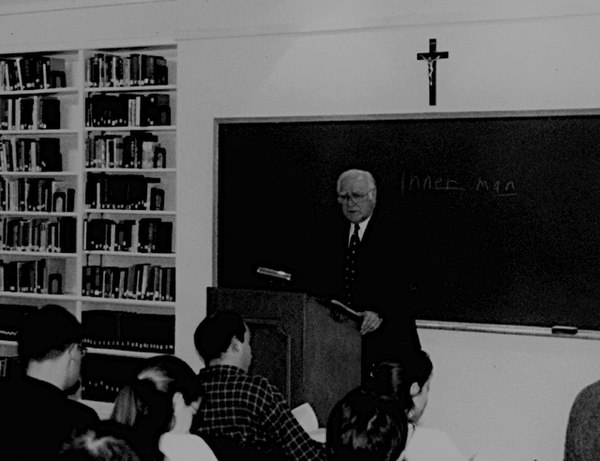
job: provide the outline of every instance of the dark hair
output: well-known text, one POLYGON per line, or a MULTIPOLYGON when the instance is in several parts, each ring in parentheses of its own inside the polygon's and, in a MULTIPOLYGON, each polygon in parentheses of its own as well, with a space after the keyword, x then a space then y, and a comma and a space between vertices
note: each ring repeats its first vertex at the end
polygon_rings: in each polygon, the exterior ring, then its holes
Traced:
POLYGON ((413 408, 414 404, 411 394, 411 387, 413 383, 417 383, 421 388, 428 381, 432 373, 433 367, 432 362, 428 354, 423 350, 416 350, 404 356, 401 361, 383 361, 373 364, 368 378, 364 385, 366 389, 372 391, 385 398, 393 399, 396 406, 402 409, 406 412, 413 408))
POLYGON ((239 313, 232 311, 218 311, 202 320, 196 329, 194 335, 194 343, 197 350, 204 363, 207 364, 212 360, 220 357, 229 347, 234 337, 243 342, 246 330, 246 326, 242 317, 239 313))
POLYGON ((429 379, 433 370, 433 364, 428 354, 423 350, 419 350, 407 356, 404 364, 405 368, 404 377, 409 387, 413 383, 417 383, 421 388, 429 379))
POLYGON ((48 303, 38 310, 27 315, 18 335, 18 352, 21 362, 24 366, 29 360, 41 360, 55 357, 66 350, 69 346, 80 342, 83 337, 83 331, 80 323, 71 313, 61 306, 48 303))
POLYGON ((57 457, 57 461, 141 461, 143 459, 135 449, 130 439, 126 429, 113 423, 105 421, 101 421, 95 425, 76 430, 70 439, 65 442, 59 452, 57 457))
POLYGON ((332 409, 327 422, 326 437, 326 447, 328 461, 396 461, 405 448, 407 437, 407 423, 405 414, 397 415, 390 411, 389 402, 384 399, 380 399, 375 393, 362 388, 357 388, 345 395, 332 409))
POLYGON ((188 405, 200 398, 202 392, 200 384, 192 368, 184 361, 178 357, 167 355, 161 355, 148 359, 144 367, 140 369, 133 382, 123 387, 115 400, 111 419, 124 425, 131 427, 136 444, 142 452, 156 459, 164 458, 158 447, 160 436, 168 431, 173 417, 173 395, 179 391, 188 405))
POLYGON ((405 369, 403 364, 398 361, 386 361, 377 362, 373 364, 368 378, 364 384, 364 388, 380 396, 380 398, 389 400, 394 412, 401 414, 405 414, 413 405, 410 393, 410 383, 405 382, 405 369))

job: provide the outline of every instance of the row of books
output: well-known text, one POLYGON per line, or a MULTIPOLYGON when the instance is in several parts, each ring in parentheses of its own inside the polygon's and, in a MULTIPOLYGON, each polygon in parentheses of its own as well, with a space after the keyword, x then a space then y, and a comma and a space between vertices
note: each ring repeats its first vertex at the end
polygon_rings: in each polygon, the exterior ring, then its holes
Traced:
POLYGON ((175 343, 175 315, 140 313, 106 310, 90 310, 82 312, 82 324, 85 336, 84 345, 91 347, 165 353, 174 353, 175 343))
POLYGON ((158 141, 157 137, 148 133, 142 133, 123 136, 110 134, 104 135, 97 135, 92 138, 88 137, 87 143, 86 168, 126 168, 149 169, 166 168, 166 150, 158 141))
POLYGON ((64 271, 64 262, 60 261, 42 258, 37 260, 9 261, 0 260, 0 292, 38 293, 47 294, 63 294, 62 279, 62 275, 64 271))
POLYGON ((25 55, 12 58, 4 58, 0 59, 0 91, 14 91, 57 88, 66 86, 65 64, 65 60, 59 57, 36 55, 25 55))
POLYGON ((160 184, 160 178, 153 178, 140 175, 115 175, 104 173, 87 173, 85 199, 86 207, 98 209, 133 210, 164 210, 165 191, 160 184))
POLYGON ((75 205, 75 189, 69 187, 65 182, 52 178, 20 178, 0 177, 0 210, 5 211, 16 211, 23 212, 27 211, 44 212, 73 212, 75 205))
POLYGON ((83 399, 112 403, 123 386, 131 381, 144 364, 146 359, 139 357, 133 357, 88 353, 83 357, 81 370, 82 380, 81 395, 83 399))
POLYGON ((18 218, 4 218, 0 219, 0 250, 17 251, 40 252, 75 253, 76 231, 76 219, 71 217, 62 217, 53 219, 39 218, 28 219, 18 218))
POLYGON ((172 241, 173 235, 173 222, 163 221, 158 218, 142 218, 138 220, 125 220, 117 221, 105 218, 96 218, 84 220, 84 249, 90 251, 116 251, 150 253, 172 253, 173 249, 172 241))
POLYGON ((128 299, 175 302, 175 267, 165 267, 143 263, 127 267, 92 265, 83 266, 83 287, 82 292, 83 296, 119 299, 128 299))
POLYGON ((167 61, 165 57, 161 56, 139 53, 131 53, 125 56, 109 53, 97 53, 87 59, 86 72, 86 87, 116 87, 158 85, 167 85, 169 80, 167 61))
POLYGON ((87 127, 112 127, 135 126, 167 126, 171 124, 171 117, 170 98, 169 94, 156 93, 145 95, 127 94, 114 95, 110 94, 94 94, 86 99, 86 112, 85 121, 87 127))
POLYGON ((60 101, 58 98, 35 95, 35 96, 11 98, 0 98, 0 129, 5 130, 29 130, 60 129, 61 121, 60 101))
POLYGON ((0 171, 11 172, 36 172, 49 171, 53 172, 62 171, 62 155, 60 151, 60 140, 57 138, 23 138, 12 137, 0 139, 0 171))

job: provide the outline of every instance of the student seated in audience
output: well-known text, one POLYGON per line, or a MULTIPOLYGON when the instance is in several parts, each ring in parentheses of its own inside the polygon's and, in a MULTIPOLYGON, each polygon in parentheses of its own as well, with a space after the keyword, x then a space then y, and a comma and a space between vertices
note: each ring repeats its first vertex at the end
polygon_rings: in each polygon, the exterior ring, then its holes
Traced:
POLYGON ((135 450, 132 445, 124 428, 109 422, 104 421, 91 426, 76 430, 70 439, 63 444, 56 461, 145 461, 135 450))
POLYGON ((564 461, 587 461, 598 460, 600 455, 600 380, 589 385, 579 392, 572 405, 570 412, 567 426, 564 453, 564 461))
POLYGON ((358 388, 346 394, 333 408, 327 421, 326 444, 328 461, 396 461, 404 450, 407 436, 407 423, 405 415, 398 415, 393 409, 393 401, 364 388, 358 388))
POLYGON ((23 375, 0 383, 0 434, 2 438, 1 460, 37 461, 50 459, 56 456, 63 442, 70 436, 73 429, 97 422, 99 417, 92 409, 68 397, 79 385, 81 364, 85 350, 81 343, 83 335, 81 326, 75 317, 62 307, 55 305, 47 305, 28 315, 19 333, 18 340, 18 348, 19 360, 24 369, 23 375))
POLYGON ((403 407, 408 421, 408 438, 405 450, 400 459, 402 461, 466 461, 468 458, 462 454, 447 434, 441 430, 424 427, 418 423, 427 405, 433 366, 428 354, 421 349, 411 354, 406 355, 402 363, 385 361, 375 365, 371 372, 369 381, 366 386, 385 394, 395 396, 398 402, 393 411, 403 407))
POLYGON ((137 375, 133 382, 123 387, 116 398, 111 419, 124 425, 131 427, 134 443, 145 459, 177 461, 199 460, 208 461, 217 461, 216 456, 204 440, 198 436, 190 433, 190 427, 201 400, 201 389, 194 372, 186 362, 174 356, 165 355, 150 358, 137 375))
POLYGON ((198 376, 204 391, 201 405, 194 422, 197 432, 203 436, 232 439, 244 449, 252 449, 267 459, 284 459, 294 461, 317 461, 325 459, 324 444, 315 441, 305 432, 293 415, 289 406, 281 392, 265 378, 248 373, 252 357, 250 341, 251 333, 241 316, 237 313, 229 311, 220 311, 203 319, 196 329, 194 337, 195 345, 205 365, 198 376))

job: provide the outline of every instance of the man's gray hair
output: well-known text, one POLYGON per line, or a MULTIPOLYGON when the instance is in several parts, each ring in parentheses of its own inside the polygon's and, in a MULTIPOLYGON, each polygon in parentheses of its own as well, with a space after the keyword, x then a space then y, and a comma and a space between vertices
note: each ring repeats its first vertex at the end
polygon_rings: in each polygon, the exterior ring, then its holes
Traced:
POLYGON ((341 185, 343 181, 350 178, 355 179, 362 177, 366 178, 369 185, 369 188, 375 190, 376 188, 376 184, 374 178, 371 173, 365 170, 355 169, 352 169, 342 172, 337 181, 337 191, 339 192, 341 185))

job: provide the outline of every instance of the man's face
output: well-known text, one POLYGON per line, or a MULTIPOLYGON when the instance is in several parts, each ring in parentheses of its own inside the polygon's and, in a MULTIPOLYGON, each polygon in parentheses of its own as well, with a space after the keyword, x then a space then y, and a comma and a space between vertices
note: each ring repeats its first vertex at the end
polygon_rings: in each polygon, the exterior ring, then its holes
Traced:
POLYGON ((362 176, 344 179, 341 183, 338 192, 338 201, 341 205, 344 216, 352 223, 359 223, 370 217, 374 209, 376 201, 376 190, 371 188, 366 178, 362 176))

